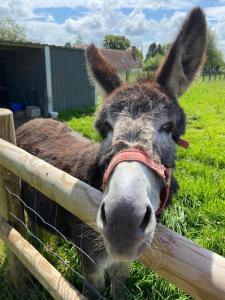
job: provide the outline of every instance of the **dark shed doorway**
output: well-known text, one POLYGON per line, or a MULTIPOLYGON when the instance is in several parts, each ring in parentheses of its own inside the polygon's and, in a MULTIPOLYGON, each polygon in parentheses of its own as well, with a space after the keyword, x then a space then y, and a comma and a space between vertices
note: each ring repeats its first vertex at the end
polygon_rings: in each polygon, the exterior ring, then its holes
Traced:
POLYGON ((23 44, 4 43, 0 41, 0 107, 10 107, 11 103, 21 103, 25 109, 26 106, 39 106, 44 114, 46 110, 46 86, 45 63, 44 50, 43 46, 35 47, 31 45, 27 46, 23 44))
POLYGON ((0 107, 18 107, 23 110, 28 106, 36 106, 40 107, 42 116, 47 116, 53 111, 59 112, 72 109, 95 105, 95 87, 91 85, 87 73, 84 54, 83 50, 79 49, 33 43, 8 42, 0 41, 0 107))
POLYGON ((8 90, 7 81, 6 71, 5 60, 4 52, 2 51, 0 51, 0 107, 8 108, 9 106, 8 90))

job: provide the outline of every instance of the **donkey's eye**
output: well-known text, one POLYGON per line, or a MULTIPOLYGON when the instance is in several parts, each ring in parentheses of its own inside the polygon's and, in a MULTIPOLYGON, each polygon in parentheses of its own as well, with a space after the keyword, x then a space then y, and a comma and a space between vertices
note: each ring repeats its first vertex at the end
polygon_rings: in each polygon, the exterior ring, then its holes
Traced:
POLYGON ((104 124, 108 131, 113 131, 113 128, 111 124, 106 120, 104 123, 104 124))
POLYGON ((174 127, 174 123, 173 122, 169 122, 165 124, 161 127, 160 131, 161 130, 169 134, 170 133, 171 133, 174 127))

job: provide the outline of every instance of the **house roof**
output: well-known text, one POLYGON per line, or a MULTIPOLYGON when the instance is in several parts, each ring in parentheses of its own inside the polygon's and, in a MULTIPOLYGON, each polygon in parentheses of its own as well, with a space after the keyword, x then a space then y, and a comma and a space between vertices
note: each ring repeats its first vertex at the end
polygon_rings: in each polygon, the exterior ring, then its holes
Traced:
MULTIPOLYGON (((132 53, 132 49, 124 50, 118 50, 101 48, 99 50, 106 60, 110 62, 116 69, 121 70, 140 69, 141 69, 141 62, 137 56, 132 53)), ((77 48, 85 50, 88 46, 89 45, 83 44, 79 45, 76 45, 75 48, 77 48)))
POLYGON ((141 68, 141 62, 137 56, 132 54, 132 50, 123 50, 105 49, 100 49, 101 54, 105 57, 107 61, 108 61, 118 69, 120 70, 139 69, 141 68))

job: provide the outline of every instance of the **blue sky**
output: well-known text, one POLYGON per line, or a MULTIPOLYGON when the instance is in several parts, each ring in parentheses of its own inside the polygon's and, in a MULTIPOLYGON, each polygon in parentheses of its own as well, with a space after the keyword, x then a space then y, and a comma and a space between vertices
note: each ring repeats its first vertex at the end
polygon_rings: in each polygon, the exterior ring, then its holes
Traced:
POLYGON ((194 6, 201 6, 205 11, 209 26, 216 32, 218 39, 218 46, 223 52, 225 57, 225 0, 191 0, 193 1, 184 0, 90 0, 4 0, 0 7, 0 18, 9 16, 15 18, 18 22, 24 26, 28 36, 32 41, 51 44, 63 45, 67 42, 73 43, 79 34, 82 38, 83 43, 87 43, 94 42, 97 46, 101 46, 105 34, 118 34, 127 36, 133 44, 142 49, 146 52, 149 44, 153 42, 162 43, 172 42, 187 12, 194 6))
POLYGON ((79 18, 84 16, 88 14, 89 13, 89 9, 85 7, 70 8, 70 7, 45 7, 43 8, 38 8, 34 10, 34 13, 38 15, 42 15, 42 19, 45 20, 48 15, 51 15, 57 23, 62 24, 69 18, 79 18))

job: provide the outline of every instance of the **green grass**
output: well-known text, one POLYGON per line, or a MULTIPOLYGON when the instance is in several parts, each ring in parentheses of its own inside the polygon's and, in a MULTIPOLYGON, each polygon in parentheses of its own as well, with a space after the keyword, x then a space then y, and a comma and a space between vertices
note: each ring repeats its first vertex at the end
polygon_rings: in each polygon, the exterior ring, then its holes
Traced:
MULTIPOLYGON (((162 221, 168 227, 184 235, 199 244, 225 257, 225 237, 224 233, 225 223, 225 132, 225 81, 205 82, 197 81, 181 99, 181 105, 187 114, 187 132, 185 138, 190 141, 190 146, 187 150, 178 147, 176 175, 181 187, 179 193, 175 196, 173 205, 163 214, 162 221)), ((138 299, 159 300, 163 299, 172 300, 186 300, 192 298, 187 295, 136 261, 131 267, 130 274, 126 285, 134 297, 128 295, 127 299, 138 299)), ((26 288, 20 292, 14 290, 11 284, 5 259, 5 249, 0 242, 0 300, 51 299, 36 282, 29 282, 26 288)), ((72 128, 79 131, 84 135, 99 142, 100 137, 93 127, 96 109, 92 108, 87 110, 67 112, 59 116, 60 120, 65 122, 72 128)), ((79 269, 79 259, 72 247, 59 239, 41 232, 40 237, 77 270, 79 269)), ((51 255, 47 254, 48 259, 70 280, 80 289, 82 284, 72 272, 51 255)), ((38 242, 34 245, 38 247, 38 242)))
POLYGON ((59 118, 58 119, 63 122, 66 122, 68 126, 72 128, 74 130, 79 132, 84 136, 96 141, 99 142, 101 141, 101 137, 97 131, 94 127, 95 115, 96 111, 101 107, 99 105, 100 101, 100 97, 97 102, 98 103, 96 107, 91 107, 78 110, 77 109, 73 110, 66 111, 59 114, 59 118))

